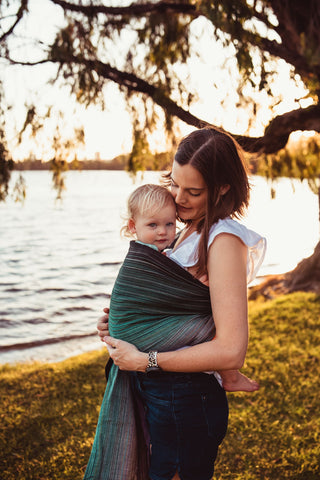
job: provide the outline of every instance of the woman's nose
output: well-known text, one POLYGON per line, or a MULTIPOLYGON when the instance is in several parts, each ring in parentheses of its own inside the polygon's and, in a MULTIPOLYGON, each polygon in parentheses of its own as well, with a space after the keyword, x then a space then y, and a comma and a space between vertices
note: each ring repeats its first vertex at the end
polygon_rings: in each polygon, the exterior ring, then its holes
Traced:
POLYGON ((178 188, 176 194, 175 198, 175 202, 178 204, 180 204, 184 202, 184 196, 183 192, 181 188, 178 188))

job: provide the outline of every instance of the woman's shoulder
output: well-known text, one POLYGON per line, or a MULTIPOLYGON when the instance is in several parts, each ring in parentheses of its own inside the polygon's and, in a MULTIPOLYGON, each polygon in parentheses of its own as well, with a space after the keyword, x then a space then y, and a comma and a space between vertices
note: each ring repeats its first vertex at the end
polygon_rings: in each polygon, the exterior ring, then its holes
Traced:
POLYGON ((214 240, 219 234, 226 233, 234 235, 240 239, 247 247, 248 251, 247 260, 247 280, 249 284, 254 278, 263 261, 266 250, 266 239, 258 233, 248 228, 244 225, 229 217, 218 221, 212 226, 209 233, 208 248, 210 247, 214 240))
POLYGON ((209 239, 208 246, 210 246, 213 241, 218 235, 222 233, 226 233, 234 235, 238 237, 249 247, 254 245, 260 241, 264 242, 265 240, 261 235, 235 220, 229 217, 220 220, 211 227, 209 233, 209 239))

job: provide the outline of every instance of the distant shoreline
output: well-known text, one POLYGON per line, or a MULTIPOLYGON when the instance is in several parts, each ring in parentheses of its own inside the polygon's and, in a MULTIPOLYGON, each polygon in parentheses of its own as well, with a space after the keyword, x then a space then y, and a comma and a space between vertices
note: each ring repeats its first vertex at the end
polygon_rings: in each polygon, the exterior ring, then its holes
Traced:
MULTIPOLYGON (((76 158, 70 162, 63 160, 56 160, 55 162, 62 171, 79 170, 129 170, 130 158, 130 154, 122 154, 109 160, 103 160, 99 158, 80 160, 76 158)), ((172 155, 168 152, 151 154, 144 160, 143 165, 145 170, 167 170, 172 162, 172 155)), ((53 170, 54 160, 44 161, 40 159, 32 158, 21 161, 14 161, 14 170, 18 171, 35 170, 53 170)))
MULTIPOLYGON (((66 162, 67 171, 68 170, 126 170, 127 160, 119 157, 114 158, 116 159, 110 160, 79 160, 68 163, 66 162)), ((14 171, 40 171, 44 170, 48 171, 52 170, 52 162, 50 161, 45 162, 41 160, 26 160, 22 161, 18 161, 14 162, 14 171)))

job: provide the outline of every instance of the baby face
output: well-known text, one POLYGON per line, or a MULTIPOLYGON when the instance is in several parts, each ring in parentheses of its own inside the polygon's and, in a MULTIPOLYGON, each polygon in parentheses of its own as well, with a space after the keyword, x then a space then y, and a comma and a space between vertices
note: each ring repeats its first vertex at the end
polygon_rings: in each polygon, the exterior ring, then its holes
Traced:
POLYGON ((170 202, 162 208, 154 213, 151 212, 144 215, 136 215, 135 219, 131 219, 131 227, 129 223, 130 230, 134 233, 139 241, 145 243, 154 245, 161 251, 172 243, 175 237, 176 231, 176 209, 174 203, 170 202))

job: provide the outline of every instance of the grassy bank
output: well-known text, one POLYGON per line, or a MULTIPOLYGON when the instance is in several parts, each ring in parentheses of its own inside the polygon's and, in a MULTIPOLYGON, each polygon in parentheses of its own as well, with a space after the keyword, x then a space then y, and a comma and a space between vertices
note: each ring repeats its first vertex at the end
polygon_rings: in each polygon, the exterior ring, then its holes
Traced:
MULTIPOLYGON (((271 301, 250 303, 250 344, 245 372, 261 382, 261 390, 254 394, 229 394, 230 410, 229 432, 221 448, 217 462, 215 480, 254 480, 263 479, 314 480, 320 478, 320 391, 319 386, 320 360, 320 298, 310 294, 297 293, 271 301)), ((103 350, 70 359, 61 363, 6 366, 0 368, 0 403, 1 407, 0 440, 0 478, 4 480, 81 480, 90 451, 104 388, 104 366, 107 354, 103 350)))

